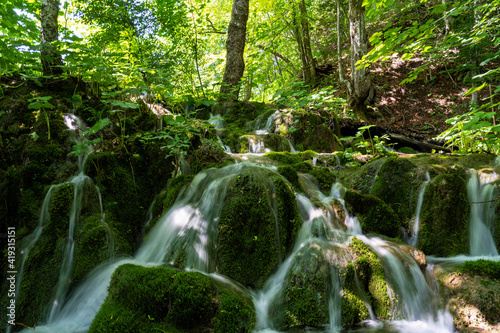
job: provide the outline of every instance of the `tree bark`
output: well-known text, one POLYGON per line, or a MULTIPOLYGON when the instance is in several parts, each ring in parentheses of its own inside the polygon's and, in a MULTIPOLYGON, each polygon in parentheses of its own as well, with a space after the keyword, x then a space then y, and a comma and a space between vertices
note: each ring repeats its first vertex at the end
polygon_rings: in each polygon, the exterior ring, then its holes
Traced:
POLYGON ((42 0, 40 15, 41 29, 41 64, 42 62, 43 75, 59 75, 63 73, 63 69, 60 67, 56 67, 63 65, 61 56, 57 52, 56 47, 52 43, 58 41, 58 24, 59 2, 58 0, 42 0))
POLYGON ((238 98, 240 87, 240 81, 243 75, 245 66, 243 57, 244 53, 246 33, 246 26, 249 14, 249 0, 234 0, 232 8, 231 19, 228 29, 228 37, 226 43, 226 48, 227 52, 226 57, 226 64, 220 93, 219 100, 237 100, 238 98))
POLYGON ((303 65, 308 67, 310 80, 306 83, 310 85, 314 85, 316 78, 316 73, 314 61, 312 53, 310 33, 309 32, 309 25, 307 17, 307 11, 306 6, 304 0, 299 1, 299 6, 301 18, 302 34, 302 38, 304 50, 305 59, 306 63, 303 65))
POLYGON ((371 82, 370 74, 367 66, 356 70, 356 63, 364 57, 368 52, 368 38, 365 25, 365 9, 363 6, 363 0, 349 0, 349 14, 350 28, 351 50, 352 85, 353 90, 350 99, 350 106, 358 117, 365 120, 366 116, 364 112, 365 108, 364 103, 368 96, 370 90, 371 82))

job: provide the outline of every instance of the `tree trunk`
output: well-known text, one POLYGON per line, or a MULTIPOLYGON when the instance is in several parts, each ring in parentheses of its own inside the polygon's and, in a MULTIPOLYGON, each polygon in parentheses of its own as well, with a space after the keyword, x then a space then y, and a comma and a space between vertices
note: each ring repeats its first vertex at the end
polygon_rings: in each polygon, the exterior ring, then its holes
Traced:
POLYGON ((252 95, 252 75, 250 74, 248 74, 245 85, 245 92, 244 101, 247 102, 249 101, 252 95))
POLYGON ((298 23, 297 23, 295 11, 294 10, 292 14, 293 16, 293 33, 297 42, 299 52, 300 60, 301 58, 302 68, 303 78, 306 83, 310 81, 311 80, 309 68, 306 57, 305 52, 303 40, 301 30, 298 23))
POLYGON ((356 63, 363 58, 362 57, 368 53, 368 38, 365 25, 365 10, 363 6, 363 0, 349 0, 349 12, 350 30, 351 48, 352 86, 353 90, 350 99, 350 106, 353 110, 360 118, 365 120, 366 118, 364 111, 365 109, 364 103, 368 96, 371 84, 371 80, 368 68, 364 67, 356 70, 356 63))
POLYGON ((305 59, 306 62, 304 66, 308 67, 310 80, 306 83, 310 85, 314 85, 316 78, 316 73, 314 61, 312 53, 311 42, 309 30, 309 25, 307 17, 307 13, 306 6, 304 0, 299 1, 299 7, 301 15, 302 37, 305 59))
POLYGON ((58 0, 42 0, 40 15, 41 27, 41 41, 42 45, 41 50, 41 60, 43 71, 43 75, 59 75, 63 73, 63 69, 60 67, 56 67, 63 65, 61 56, 57 52, 56 48, 52 43, 58 41, 58 24, 59 2, 58 0))
POLYGON ((243 75, 245 66, 243 57, 244 53, 246 33, 246 26, 249 14, 249 0, 234 0, 232 8, 231 19, 228 29, 228 37, 226 43, 226 48, 227 52, 226 57, 226 64, 220 93, 219 100, 237 100, 238 98, 240 87, 240 81, 243 75))

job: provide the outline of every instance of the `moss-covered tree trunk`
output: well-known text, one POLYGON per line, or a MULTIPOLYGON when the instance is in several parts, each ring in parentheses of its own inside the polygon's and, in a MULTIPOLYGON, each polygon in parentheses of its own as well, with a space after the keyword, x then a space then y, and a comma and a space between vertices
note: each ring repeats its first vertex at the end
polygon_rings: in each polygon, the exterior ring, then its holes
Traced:
POLYGON ((228 29, 228 37, 226 43, 226 48, 227 52, 226 57, 226 64, 220 94, 219 100, 237 100, 238 98, 240 87, 240 81, 243 75, 245 67, 243 53, 244 53, 246 33, 246 26, 249 14, 249 0, 234 0, 232 8, 231 19, 228 29))
POLYGON ((41 50, 41 61, 44 75, 59 75, 64 72, 60 66, 63 65, 61 56, 57 52, 56 47, 52 43, 58 41, 58 24, 59 2, 58 0, 42 0, 40 15, 41 29, 41 41, 42 45, 41 50))

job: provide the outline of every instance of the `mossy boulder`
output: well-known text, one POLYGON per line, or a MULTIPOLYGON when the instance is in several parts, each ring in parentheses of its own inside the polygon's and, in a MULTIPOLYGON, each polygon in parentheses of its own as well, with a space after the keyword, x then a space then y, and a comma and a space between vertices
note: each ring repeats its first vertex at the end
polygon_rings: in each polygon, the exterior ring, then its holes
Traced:
MULTIPOLYGON (((367 245, 357 238, 355 236, 351 241, 351 247, 356 251, 356 258, 354 262, 354 268, 357 274, 362 289, 368 297, 369 302, 371 303, 374 313, 378 318, 387 319, 389 318, 391 304, 388 291, 384 269, 382 264, 377 256, 367 245)), ((352 277, 345 280, 352 281, 346 285, 346 289, 351 290, 355 288, 353 284, 354 279, 352 277)))
POLYGON ((463 178, 457 175, 447 174, 436 176, 428 185, 424 195, 420 220, 420 227, 417 246, 428 255, 442 256, 444 257, 468 253, 469 248, 468 235, 468 228, 469 208, 466 184, 463 178))
POLYGON ((60 265, 63 259, 63 255, 65 244, 65 240, 68 236, 69 219, 74 195, 74 184, 66 183, 53 188, 52 195, 48 209, 50 218, 47 220, 38 242, 30 251, 24 265, 24 271, 23 278, 17 302, 18 316, 15 320, 31 326, 37 323, 44 322, 50 310, 52 304, 51 300, 54 296, 55 288, 59 280, 60 265))
POLYGON ((372 188, 371 193, 390 205, 391 207, 398 216, 400 220, 407 221, 412 215, 414 210, 410 203, 412 202, 411 197, 415 191, 412 189, 420 184, 415 182, 414 171, 415 167, 408 159, 400 158, 388 158, 381 166, 379 170, 375 181, 372 188))
POLYGON ((88 333, 103 332, 151 332, 156 330, 170 332, 201 332, 212 331, 220 333, 225 332, 251 332, 255 325, 255 312, 251 300, 247 297, 224 285, 217 283, 207 276, 196 272, 186 272, 166 267, 153 267, 147 268, 130 264, 126 264, 119 267, 114 273, 108 290, 108 295, 91 325, 88 333))
POLYGON ((317 152, 328 153, 335 151, 339 151, 343 150, 343 146, 337 135, 336 136, 330 127, 334 128, 334 123, 330 117, 315 111, 308 111, 299 109, 292 112, 290 117, 289 113, 282 113, 276 117, 276 133, 285 136, 291 137, 292 142, 296 148, 301 151, 306 150, 313 150, 317 152))
POLYGON ((347 208, 351 215, 355 215, 359 220, 364 233, 376 233, 392 237, 398 237, 400 233, 401 222, 399 217, 389 205, 374 195, 364 195, 357 192, 349 190, 345 192, 344 198, 347 208))
POLYGON ((291 248, 297 232, 301 224, 301 219, 294 194, 290 185, 279 175, 269 170, 259 168, 250 172, 244 172, 233 179, 227 190, 227 196, 222 209, 218 225, 218 238, 217 243, 219 268, 221 273, 251 288, 261 288, 265 282, 291 248))
POLYGON ((121 250, 128 254, 132 254, 142 240, 142 232, 144 217, 154 197, 165 185, 168 179, 167 170, 163 167, 155 168, 154 164, 150 164, 147 157, 138 154, 94 153, 87 158, 84 168, 85 173, 94 180, 100 189, 103 199, 104 210, 106 211, 106 219, 110 225, 122 238, 124 242, 121 250))
POLYGON ((295 256, 292 263, 291 268, 285 281, 286 286, 284 289, 283 304, 281 314, 285 317, 281 319, 283 322, 281 326, 288 328, 309 326, 318 327, 328 324, 329 319, 330 269, 329 264, 323 255, 323 252, 317 244, 308 244, 303 247, 295 256))

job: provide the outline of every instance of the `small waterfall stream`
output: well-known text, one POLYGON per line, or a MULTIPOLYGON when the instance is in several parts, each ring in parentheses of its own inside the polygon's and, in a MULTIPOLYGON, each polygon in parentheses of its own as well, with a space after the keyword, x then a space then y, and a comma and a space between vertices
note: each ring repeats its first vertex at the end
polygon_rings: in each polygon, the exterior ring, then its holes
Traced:
POLYGON ((497 193, 496 185, 490 184, 499 177, 495 173, 491 174, 480 173, 480 175, 474 170, 470 170, 470 178, 467 185, 470 208, 469 232, 470 238, 470 256, 498 256, 498 251, 493 240, 495 217, 495 200, 497 193))
MULTIPOLYGON (((87 157, 93 150, 91 146, 88 146, 86 151, 82 154, 78 156, 77 165, 77 174, 64 183, 51 186, 47 192, 42 205, 38 225, 33 233, 27 237, 21 246, 21 252, 22 256, 16 288, 16 302, 22 283, 25 263, 28 256, 42 234, 44 228, 50 218, 49 207, 51 202, 52 196, 57 189, 66 184, 73 184, 73 201, 71 206, 68 224, 68 235, 65 241, 62 262, 60 266, 59 278, 55 290, 48 320, 50 322, 58 313, 66 298, 67 293, 70 286, 73 266, 74 244, 74 231, 79 219, 81 213, 83 196, 86 186, 90 186, 96 191, 101 215, 101 223, 105 228, 107 232, 107 236, 109 253, 111 258, 114 252, 114 237, 108 225, 104 220, 105 216, 103 208, 101 194, 99 189, 90 178, 83 173, 83 168, 87 157)), ((72 114, 65 115, 65 122, 69 130, 74 133, 73 139, 77 144, 82 143, 85 139, 82 134, 88 129, 85 125, 79 118, 72 114), (78 131, 80 135, 76 135, 78 131)), ((5 332, 10 333, 12 327, 10 325, 5 332)))
POLYGON ((430 181, 430 176, 428 172, 426 172, 426 179, 421 186, 417 201, 417 203, 412 229, 411 227, 412 232, 411 236, 407 239, 407 243, 412 246, 416 246, 418 241, 418 235, 420 224, 420 215, 424 197, 425 191, 426 188, 430 181))

